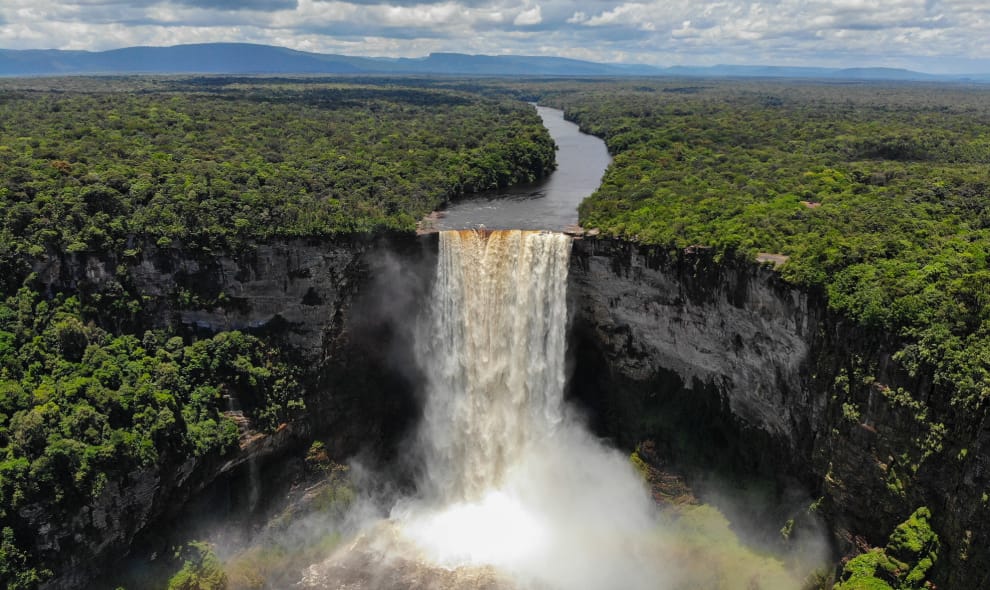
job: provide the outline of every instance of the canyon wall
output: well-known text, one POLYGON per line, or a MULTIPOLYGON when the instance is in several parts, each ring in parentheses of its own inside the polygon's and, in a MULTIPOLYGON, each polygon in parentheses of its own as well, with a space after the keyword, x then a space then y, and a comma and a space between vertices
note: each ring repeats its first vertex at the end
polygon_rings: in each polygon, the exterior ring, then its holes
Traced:
POLYGON ((113 481, 76 513, 56 518, 42 505, 21 514, 36 529, 36 548, 58 566, 47 588, 82 588, 113 560, 127 553, 136 535, 153 529, 210 485, 224 477, 237 476, 245 464, 261 465, 293 451, 303 453, 315 436, 328 440, 333 457, 343 458, 365 450, 378 457, 395 452, 394 445, 415 414, 412 350, 403 340, 411 328, 395 320, 402 316, 412 317, 424 285, 418 265, 430 262, 432 256, 414 236, 393 235, 363 238, 276 241, 217 256, 144 244, 139 255, 120 260, 101 253, 51 253, 33 268, 38 286, 50 293, 61 291, 85 294, 84 301, 115 298, 126 292, 142 297, 142 312, 128 319, 112 308, 94 310, 101 325, 127 331, 163 328, 192 337, 228 330, 244 330, 280 347, 298 368, 305 391, 305 413, 271 433, 257 431, 238 411, 231 414, 242 430, 239 449, 222 456, 163 458, 158 464, 130 474, 125 481, 113 481))
MULTIPOLYGON (((572 395, 584 403, 598 429, 626 448, 652 438, 660 451, 684 462, 784 478, 810 491, 843 551, 866 544, 883 545, 887 535, 918 506, 929 506, 943 544, 935 579, 945 588, 977 588, 990 586, 990 533, 981 524, 990 521, 990 421, 947 402, 949 392, 922 373, 910 375, 891 358, 901 343, 885 333, 864 329, 830 312, 822 294, 786 284, 770 266, 716 256, 702 247, 678 252, 609 239, 575 239, 569 277, 569 307, 572 318, 572 395)), ((48 289, 100 293, 138 292, 146 296, 143 315, 130 321, 141 327, 169 327, 188 336, 241 328, 288 349, 305 374, 307 415, 268 436, 246 430, 240 449, 228 456, 186 460, 135 473, 124 486, 111 485, 85 509, 58 522, 37 522, 39 547, 65 558, 54 587, 84 587, 89 574, 126 550, 136 534, 155 525, 212 482, 252 460, 270 460, 305 445, 317 434, 332 441, 332 453, 339 458, 370 447, 378 455, 398 454, 400 438, 418 414, 417 389, 421 379, 411 354, 412 323, 427 296, 437 249, 436 236, 391 235, 374 238, 275 241, 234 254, 212 256, 147 245, 137 257, 119 261, 96 254, 53 254, 35 267, 38 282, 48 289)), ((103 322, 121 321, 108 310, 103 322)))
POLYGON ((327 321, 339 320, 350 289, 363 278, 362 257, 372 246, 370 240, 313 241, 289 240, 250 247, 237 254, 225 253, 218 256, 144 244, 137 256, 120 260, 95 253, 53 253, 32 268, 40 282, 52 290, 68 290, 87 294, 121 292, 127 287, 147 297, 143 323, 149 326, 202 331, 212 333, 224 330, 258 330, 268 327, 277 329, 284 341, 296 347, 306 360, 318 360, 325 340, 333 331, 327 332, 327 321))
POLYGON ((868 543, 882 546, 891 530, 921 504, 930 507, 943 545, 935 579, 946 588, 986 588, 990 538, 986 529, 990 481, 990 427, 983 410, 977 415, 948 404, 949 392, 922 373, 910 375, 891 359, 899 344, 895 338, 857 326, 830 312, 822 294, 788 285, 767 265, 716 256, 704 248, 674 251, 605 239, 575 240, 570 285, 574 317, 575 361, 574 395, 593 408, 603 430, 627 446, 652 437, 667 453, 702 464, 796 479, 818 499, 816 506, 834 531, 840 552, 868 543))

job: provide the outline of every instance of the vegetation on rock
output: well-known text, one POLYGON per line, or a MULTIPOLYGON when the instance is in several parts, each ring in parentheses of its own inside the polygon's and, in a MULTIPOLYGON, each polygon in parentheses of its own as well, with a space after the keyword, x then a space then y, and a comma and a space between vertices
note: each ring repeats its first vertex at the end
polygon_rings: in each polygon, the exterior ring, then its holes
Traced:
POLYGON ((840 581, 833 590, 918 590, 933 587, 926 577, 937 560, 940 546, 939 539, 930 526, 931 512, 927 507, 920 507, 904 523, 900 524, 890 536, 888 544, 883 548, 875 548, 851 559, 844 567, 840 581))
POLYGON ((990 398, 990 264, 990 189, 985 172, 990 159, 990 111, 986 89, 963 87, 935 89, 923 86, 835 86, 808 84, 709 83, 688 89, 667 83, 562 93, 550 100, 567 108, 567 116, 590 132, 604 137, 615 158, 598 191, 580 206, 581 223, 610 235, 679 248, 700 245, 715 247, 726 255, 780 255, 782 276, 794 283, 824 288, 831 307, 868 326, 885 329, 904 338, 898 358, 912 372, 931 370, 937 385, 951 392, 954 402, 976 411, 990 398))
MULTIPOLYGON (((5 81, 0 82, 0 543, 0 586, 25 590, 57 575, 60 560, 88 555, 90 542, 106 554, 106 531, 117 519, 142 518, 119 508, 138 479, 200 469, 239 447, 235 407, 255 430, 273 432, 304 407, 299 368, 290 366, 285 352, 254 336, 230 331, 197 340, 141 322, 147 295, 134 289, 130 274, 143 258, 142 245, 155 244, 191 258, 239 253, 264 240, 299 236, 313 238, 388 230, 413 231, 417 219, 457 195, 536 179, 554 168, 554 145, 531 105, 447 90, 303 80, 136 78, 5 81), (67 258, 84 262, 86 255, 110 262, 111 276, 102 292, 56 292, 32 273, 41 265, 67 258)), ((170 588, 220 588, 227 582, 215 576, 215 558, 205 545, 188 547, 188 564, 170 588)), ((340 508, 350 500, 346 486, 331 486, 324 502, 340 508)), ((185 292, 172 293, 177 308, 198 303, 185 292)))
POLYGON ((183 560, 183 568, 169 580, 168 590, 226 590, 228 586, 228 580, 219 560, 208 543, 195 541, 189 543, 178 552, 176 557, 183 560))
POLYGON ((77 298, 58 295, 49 300, 25 287, 0 305, 0 524, 4 532, 4 552, 11 556, 5 563, 21 564, 2 576, 11 588, 28 588, 51 571, 33 552, 31 540, 40 522, 59 521, 101 527, 101 517, 80 514, 80 508, 108 502, 142 472, 183 463, 188 458, 222 454, 238 446, 239 428, 225 412, 234 397, 259 429, 272 430, 292 412, 302 408, 302 394, 295 373, 278 355, 255 337, 231 331, 189 344, 160 331, 147 331, 141 339, 133 335, 114 335, 82 318, 77 298))

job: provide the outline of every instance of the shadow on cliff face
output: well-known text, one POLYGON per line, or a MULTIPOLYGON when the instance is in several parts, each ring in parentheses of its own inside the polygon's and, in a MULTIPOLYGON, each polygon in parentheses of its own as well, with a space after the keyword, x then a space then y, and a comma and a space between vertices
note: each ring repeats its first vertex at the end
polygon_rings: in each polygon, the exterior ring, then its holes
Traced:
POLYGON ((433 261, 430 248, 417 241, 400 240, 396 243, 383 242, 367 251, 337 278, 348 302, 333 318, 313 318, 325 326, 323 358, 319 365, 299 367, 307 381, 306 411, 290 439, 277 449, 217 478, 185 505, 169 507, 163 520, 140 534, 129 555, 99 582, 106 587, 162 587, 179 566, 172 554, 191 540, 208 541, 229 569, 231 580, 241 580, 232 587, 285 588, 298 582, 302 568, 325 557, 368 514, 380 515, 379 504, 388 505, 394 487, 409 486, 403 443, 421 408, 416 394, 422 379, 412 353, 411 341, 418 312, 428 292, 433 261), (349 458, 346 468, 336 462, 349 458))
MULTIPOLYGON (((686 548, 699 539, 692 531, 704 531, 706 550, 711 569, 740 574, 761 558, 780 560, 792 572, 803 572, 807 588, 830 587, 827 564, 836 561, 826 525, 819 512, 820 499, 811 496, 806 485, 780 466, 790 465, 794 458, 782 456, 783 451, 766 433, 745 427, 733 415, 715 383, 685 383, 678 374, 636 356, 635 346, 627 345, 624 352, 652 370, 632 380, 603 354, 598 336, 580 315, 573 320, 568 353, 573 375, 569 382, 568 399, 584 409, 595 433, 623 449, 636 449, 634 461, 651 479, 654 496, 672 522, 689 530, 682 538, 686 548)), ((610 345, 621 349, 633 336, 620 330, 610 334, 610 345)), ((700 566, 688 559, 681 562, 689 572, 700 566)))
MULTIPOLYGON (((414 348, 418 318, 430 295, 431 279, 436 262, 435 252, 422 241, 400 247, 376 249, 365 257, 371 283, 353 303, 347 328, 351 336, 351 343, 376 360, 383 370, 404 381, 409 392, 417 392, 425 379, 415 357, 414 348)), ((393 390, 389 394, 401 393, 393 390)))
POLYGON ((324 341, 331 344, 324 352, 325 363, 317 387, 321 404, 320 423, 315 425, 315 432, 327 434, 332 454, 341 457, 363 453, 369 464, 389 463, 400 464, 404 440, 420 413, 421 401, 418 395, 424 379, 413 352, 416 321, 429 293, 435 254, 423 239, 384 244, 371 250, 362 258, 360 275, 363 280, 344 317, 332 319, 329 330, 337 330, 338 334, 328 334, 324 341))

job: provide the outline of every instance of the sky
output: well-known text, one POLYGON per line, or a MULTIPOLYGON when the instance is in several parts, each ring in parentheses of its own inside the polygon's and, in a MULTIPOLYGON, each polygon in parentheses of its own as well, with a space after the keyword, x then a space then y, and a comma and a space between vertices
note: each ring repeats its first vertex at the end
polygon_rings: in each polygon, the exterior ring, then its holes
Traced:
POLYGON ((0 48, 101 50, 138 45, 162 46, 206 42, 251 42, 324 53, 392 57, 417 57, 440 51, 486 54, 551 55, 605 62, 638 63, 661 66, 722 64, 903 67, 931 73, 990 73, 990 0, 794 0, 746 1, 638 0, 617 2, 605 0, 131 0, 0 0, 0 48))

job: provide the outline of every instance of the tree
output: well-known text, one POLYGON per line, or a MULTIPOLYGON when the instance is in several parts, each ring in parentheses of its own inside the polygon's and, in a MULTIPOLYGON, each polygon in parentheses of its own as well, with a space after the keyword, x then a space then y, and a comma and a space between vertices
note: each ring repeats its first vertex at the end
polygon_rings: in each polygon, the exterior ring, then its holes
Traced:
POLYGON ((212 546, 208 543, 200 541, 192 541, 176 552, 176 558, 183 560, 183 567, 169 581, 167 590, 225 590, 228 586, 228 580, 219 559, 214 552, 212 546))

